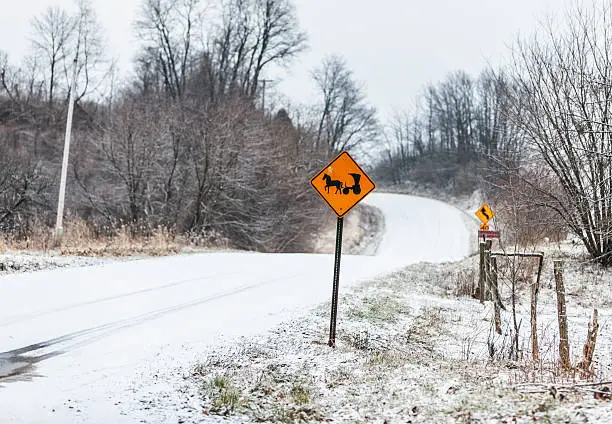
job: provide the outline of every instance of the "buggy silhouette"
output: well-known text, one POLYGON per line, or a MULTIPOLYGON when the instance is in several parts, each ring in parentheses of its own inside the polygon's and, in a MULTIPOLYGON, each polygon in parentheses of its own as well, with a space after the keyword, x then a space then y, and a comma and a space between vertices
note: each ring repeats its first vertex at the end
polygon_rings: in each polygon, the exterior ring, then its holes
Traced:
POLYGON ((357 195, 361 193, 361 188, 359 184, 360 179, 362 175, 355 173, 349 173, 352 177, 354 181, 354 185, 350 186, 347 185, 343 188, 343 192, 345 195, 350 193, 352 190, 354 194, 357 195))

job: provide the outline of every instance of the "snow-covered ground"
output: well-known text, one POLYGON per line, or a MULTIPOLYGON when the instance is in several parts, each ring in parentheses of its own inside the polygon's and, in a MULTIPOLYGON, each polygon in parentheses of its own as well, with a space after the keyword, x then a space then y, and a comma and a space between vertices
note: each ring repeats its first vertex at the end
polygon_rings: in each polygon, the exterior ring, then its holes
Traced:
MULTIPOLYGON (((185 255, 11 275, 0 278, 0 358, 0 374, 18 370, 18 376, 0 380, 0 422, 45 423, 85 422, 98 423, 168 422, 158 408, 150 408, 142 398, 143 393, 162 393, 174 384, 158 377, 179 366, 189 367, 201 358, 201 352, 231 342, 237 338, 261 334, 299 316, 330 297, 334 255, 286 254, 282 255, 232 252, 185 255)), ((434 200, 393 194, 373 194, 366 199, 368 204, 380 209, 384 217, 385 232, 373 256, 343 255, 341 271, 341 296, 347 288, 417 262, 443 262, 461 259, 470 252, 470 236, 477 227, 458 209, 434 200)))
MULTIPOLYGON (((609 423, 612 416, 612 395, 596 400, 594 393, 610 387, 611 374, 610 303, 607 299, 583 301, 600 309, 600 332, 595 353, 595 379, 581 380, 579 376, 565 375, 555 365, 556 342, 552 340, 556 318, 554 294, 548 286, 549 272, 545 276, 538 316, 542 358, 535 366, 531 361, 528 343, 529 289, 524 283, 519 291, 519 318, 523 321, 520 342, 523 358, 517 361, 504 358, 502 336, 495 340, 494 360, 487 345, 491 335, 491 304, 457 294, 457 278, 463 271, 476 269, 477 261, 474 257, 459 262, 441 264, 421 263, 359 285, 342 298, 337 349, 325 346, 329 316, 329 303, 317 308, 312 312, 277 328, 265 338, 248 338, 203 352, 191 368, 176 367, 159 378, 168 383, 162 390, 140 393, 141 399, 160 419, 156 422, 214 422, 229 411, 231 416, 223 423, 325 421, 358 423, 609 423)), ((573 365, 578 363, 586 336, 587 305, 579 306, 571 299, 568 306, 573 365)), ((586 282, 584 276, 568 285, 568 294, 586 282)), ((502 314, 504 334, 508 338, 509 311, 502 314)), ((576 268, 566 272, 573 280, 576 276, 576 268)), ((501 296, 507 302, 508 290, 504 288, 501 296)), ((600 283, 609 290, 608 278, 600 283)))

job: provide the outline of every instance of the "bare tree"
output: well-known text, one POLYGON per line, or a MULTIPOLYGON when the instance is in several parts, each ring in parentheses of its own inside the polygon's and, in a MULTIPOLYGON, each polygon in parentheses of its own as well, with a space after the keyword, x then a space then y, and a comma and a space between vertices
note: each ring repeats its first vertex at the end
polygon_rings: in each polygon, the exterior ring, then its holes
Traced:
POLYGON ((193 49, 194 27, 198 24, 203 12, 201 0, 182 0, 178 1, 166 0, 144 0, 142 4, 141 17, 136 23, 136 29, 138 33, 145 41, 145 55, 139 60, 150 65, 154 65, 154 71, 161 75, 164 88, 172 98, 180 98, 185 90, 188 72, 193 60, 193 49))
POLYGON ((91 3, 92 0, 77 0, 78 12, 74 19, 77 22, 75 28, 76 32, 71 50, 73 57, 78 57, 78 92, 75 97, 77 102, 87 95, 92 88, 99 88, 96 86, 105 80, 104 76, 99 73, 101 67, 105 62, 105 58, 103 36, 103 30, 91 3))
POLYGON ((383 178, 391 181, 395 184, 401 183, 407 180, 411 169, 417 157, 423 154, 424 148, 424 127, 421 116, 417 113, 413 115, 404 112, 402 113, 396 113, 386 127, 384 133, 384 138, 386 146, 383 159, 380 165, 378 174, 383 178))
POLYGON ((352 149, 374 140, 378 134, 378 125, 375 109, 366 102, 364 90, 355 80, 345 61, 340 56, 330 56, 324 60, 322 66, 313 72, 313 77, 321 93, 321 102, 319 106, 315 143, 317 148, 325 147, 331 153, 352 149))
POLYGON ((58 86, 58 78, 63 66, 63 62, 69 53, 69 46, 74 36, 76 22, 66 11, 56 6, 50 6, 39 16, 32 19, 32 27, 34 32, 32 42, 35 50, 45 57, 46 67, 45 77, 47 80, 47 100, 50 108, 53 105, 55 92, 58 86))
POLYGON ((257 93, 259 81, 263 71, 269 64, 274 63, 282 65, 305 49, 306 43, 306 35, 299 30, 293 4, 288 0, 254 0, 255 14, 257 18, 255 42, 249 59, 247 71, 251 76, 249 86, 251 98, 257 93))
POLYGON ((11 79, 10 75, 11 71, 8 61, 8 56, 5 52, 0 50, 0 92, 4 92, 7 96, 13 98, 12 94, 11 79))
POLYGON ((448 152, 456 152, 458 163, 463 164, 472 159, 475 148, 473 141, 474 133, 476 102, 472 78, 464 72, 456 72, 451 74, 442 82, 435 86, 431 86, 427 91, 427 102, 430 107, 431 118, 438 131, 440 150, 448 152))
POLYGON ((207 79, 212 91, 212 96, 216 98, 228 94, 241 94, 253 99, 260 94, 260 84, 265 70, 272 64, 283 66, 306 48, 306 35, 299 28, 294 6, 290 0, 221 0, 220 5, 222 10, 221 23, 210 36, 209 44, 205 50, 203 63, 207 70, 207 79))
POLYGON ((66 11, 56 6, 47 8, 43 13, 32 20, 33 36, 32 41, 36 55, 40 55, 45 58, 44 63, 43 79, 46 83, 47 91, 47 100, 51 108, 57 96, 57 90, 63 86, 67 88, 70 83, 72 72, 73 60, 78 57, 79 92, 75 97, 78 102, 102 79, 95 73, 103 62, 104 56, 104 48, 102 30, 90 0, 77 0, 77 13, 73 16, 69 15, 66 11))
POLYGON ((539 205, 554 209, 571 230, 582 240, 592 258, 606 265, 612 263, 612 168, 609 163, 612 156, 612 138, 610 116, 612 105, 612 37, 610 30, 612 15, 608 2, 588 8, 576 7, 567 13, 567 28, 560 31, 558 25, 549 24, 545 29, 544 38, 540 37, 530 42, 520 42, 517 47, 513 118, 537 153, 532 156, 532 168, 548 166, 557 181, 558 189, 551 189, 536 180, 528 180, 540 194, 539 205))
POLYGON ((47 94, 45 86, 45 81, 40 79, 40 68, 35 56, 26 56, 21 67, 12 66, 5 55, 4 60, 0 56, 0 122, 5 125, 4 141, 16 150, 30 150, 31 154, 36 158, 41 152, 39 148, 44 134, 53 131, 53 126, 48 125, 47 103, 47 94))
POLYGON ((523 149, 523 138, 520 130, 510 118, 510 111, 513 98, 511 92, 513 88, 511 78, 505 73, 487 69, 480 76, 476 82, 477 98, 476 123, 477 141, 481 152, 488 160, 492 159, 497 164, 502 161, 517 167, 519 166, 523 149))
POLYGON ((153 104, 143 101, 137 102, 131 101, 126 103, 115 114, 110 127, 99 144, 99 153, 103 168, 103 174, 108 178, 105 182, 106 189, 94 187, 97 192, 102 191, 104 206, 111 209, 109 215, 113 215, 132 225, 160 225, 161 207, 159 200, 160 188, 164 187, 164 171, 163 160, 169 152, 166 145, 168 128, 163 109, 153 104))

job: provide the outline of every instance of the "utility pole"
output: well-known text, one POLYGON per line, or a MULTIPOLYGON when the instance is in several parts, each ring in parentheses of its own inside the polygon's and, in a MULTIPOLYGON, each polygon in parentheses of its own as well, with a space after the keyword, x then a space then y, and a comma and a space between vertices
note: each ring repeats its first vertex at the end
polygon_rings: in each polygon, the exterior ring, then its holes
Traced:
POLYGON ((74 100, 76 88, 78 66, 78 46, 73 63, 73 76, 69 94, 69 101, 66 126, 62 164, 58 204, 56 223, 56 244, 60 246, 63 233, 63 215, 65 195, 65 190, 67 175, 69 152, 74 105, 74 100))
POLYGON ((266 92, 266 83, 269 82, 273 82, 273 80, 269 79, 263 79, 261 80, 262 84, 262 109, 264 112, 265 114, 265 100, 266 92))

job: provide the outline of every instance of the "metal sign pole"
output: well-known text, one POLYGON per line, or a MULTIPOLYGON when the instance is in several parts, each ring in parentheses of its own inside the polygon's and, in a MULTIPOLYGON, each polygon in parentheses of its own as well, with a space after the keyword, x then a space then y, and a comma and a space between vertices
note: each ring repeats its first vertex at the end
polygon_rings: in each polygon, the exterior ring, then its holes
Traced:
POLYGON ((335 347, 336 327, 338 303, 339 281, 343 223, 343 217, 367 195, 375 189, 376 185, 347 152, 343 151, 310 180, 312 187, 330 207, 338 217, 337 224, 336 246, 332 298, 329 343, 329 347, 335 347))
POLYGON ((342 242, 343 222, 343 217, 338 217, 337 222, 337 230, 335 252, 334 274, 333 281, 332 302, 331 309, 330 330, 329 341, 328 345, 331 347, 335 347, 336 328, 338 302, 339 282, 340 266, 342 242))

